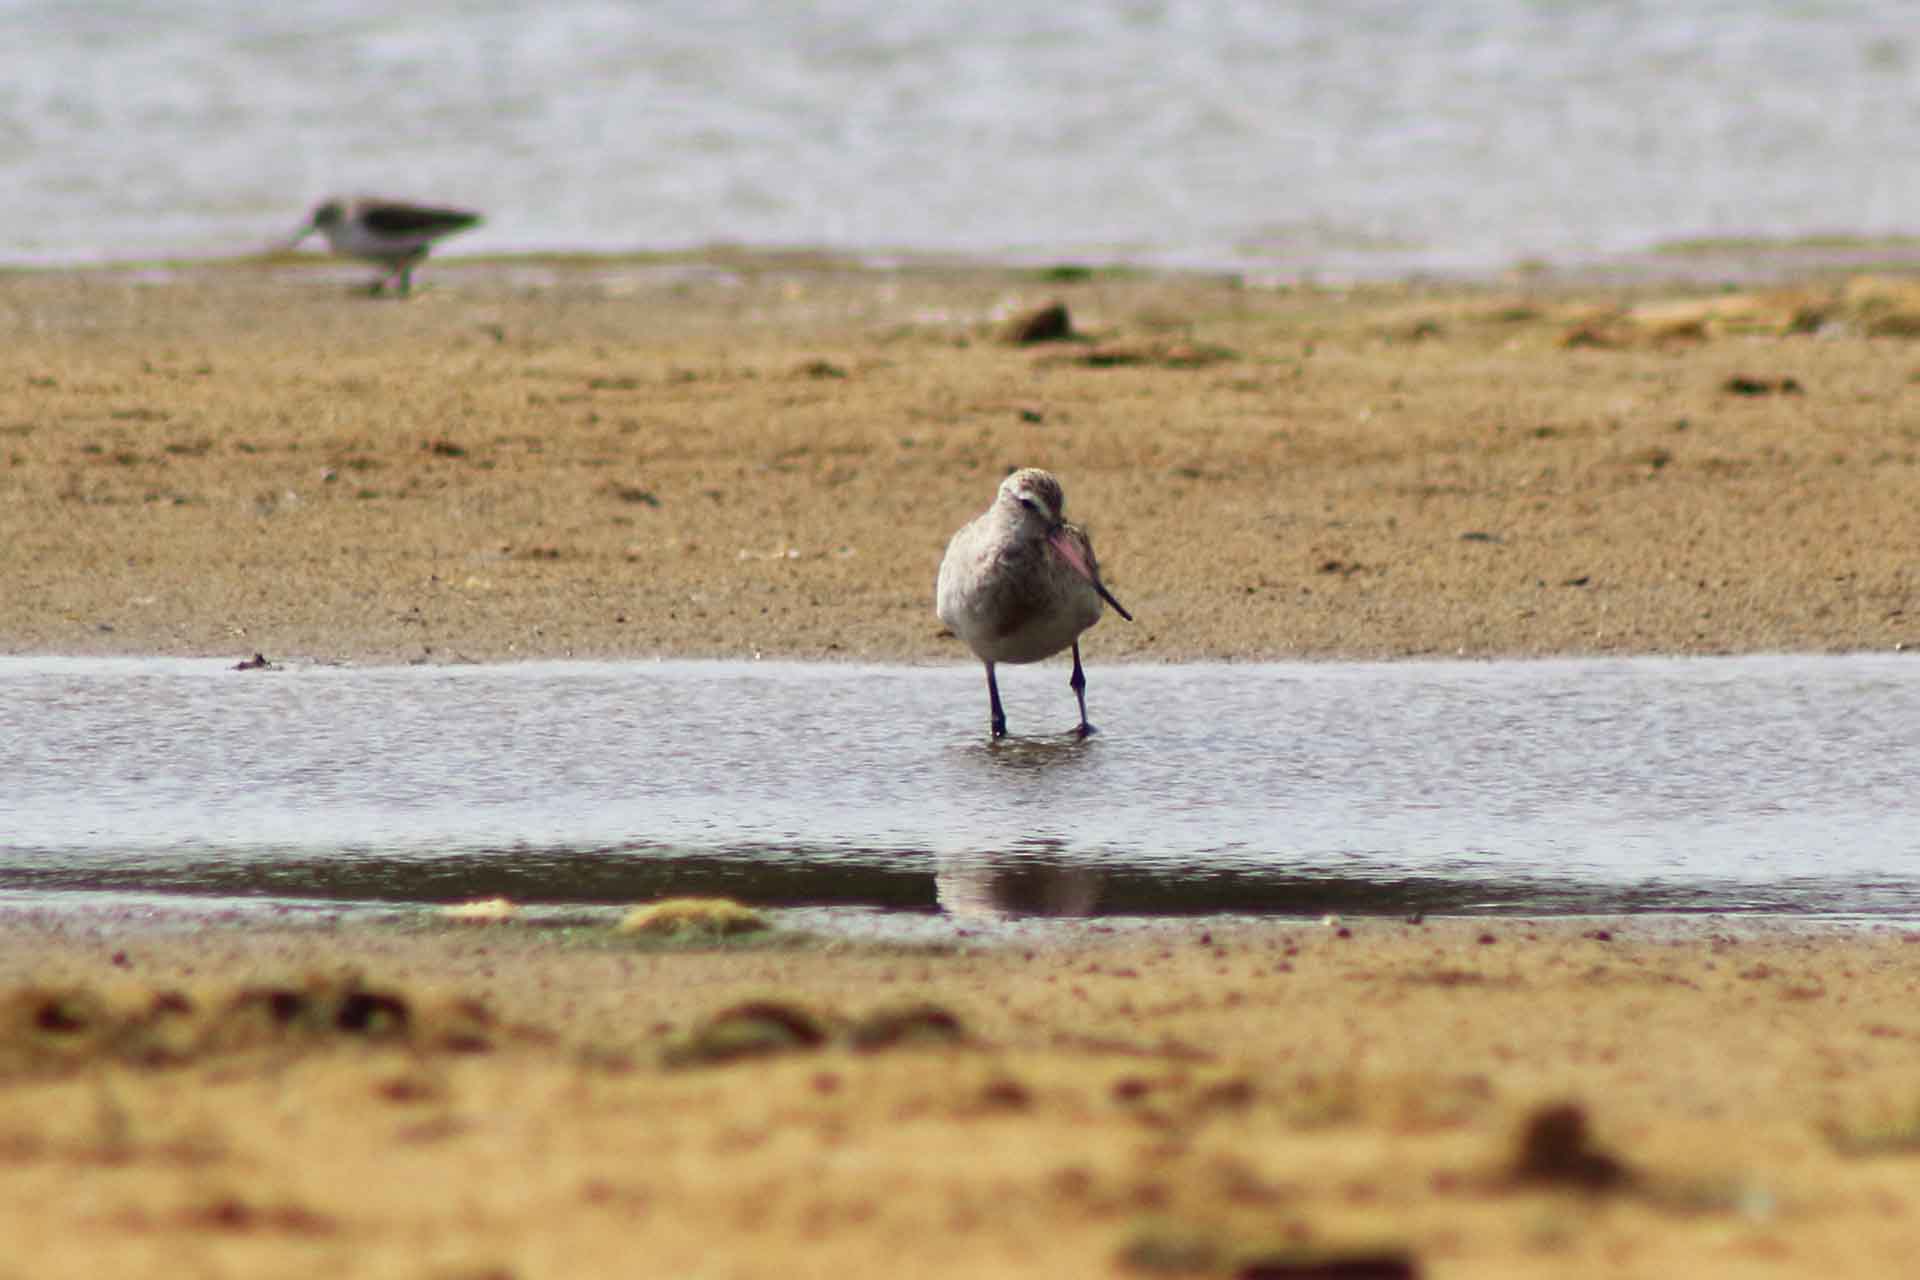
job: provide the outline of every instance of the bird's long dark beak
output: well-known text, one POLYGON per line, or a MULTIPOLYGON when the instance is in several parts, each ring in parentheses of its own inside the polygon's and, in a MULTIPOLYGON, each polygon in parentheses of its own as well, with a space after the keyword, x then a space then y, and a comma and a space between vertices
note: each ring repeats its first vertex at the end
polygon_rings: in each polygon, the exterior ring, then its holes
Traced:
POLYGON ((1050 530, 1046 539, 1060 555, 1083 577, 1093 586, 1097 593, 1127 621, 1132 622, 1133 617, 1106 588, 1099 578, 1090 556, 1080 543, 1078 531, 1070 528, 1063 522, 1058 522, 1050 530))

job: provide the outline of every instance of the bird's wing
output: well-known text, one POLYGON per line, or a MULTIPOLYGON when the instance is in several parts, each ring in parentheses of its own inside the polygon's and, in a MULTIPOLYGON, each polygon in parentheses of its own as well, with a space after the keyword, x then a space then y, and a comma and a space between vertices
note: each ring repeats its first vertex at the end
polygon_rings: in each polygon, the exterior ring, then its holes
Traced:
POLYGON ((480 221, 480 215, 468 211, 397 204, 377 204, 369 207, 363 213, 363 222, 371 231, 387 234, 443 234, 471 227, 480 221))

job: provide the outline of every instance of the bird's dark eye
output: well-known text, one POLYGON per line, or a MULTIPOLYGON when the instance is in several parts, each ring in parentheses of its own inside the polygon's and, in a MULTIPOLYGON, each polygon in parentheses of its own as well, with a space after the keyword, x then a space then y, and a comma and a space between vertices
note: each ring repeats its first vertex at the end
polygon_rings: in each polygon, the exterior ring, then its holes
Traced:
POLYGON ((1023 496, 1018 499, 1021 506, 1030 511, 1038 512, 1038 506, 1031 498, 1023 496))

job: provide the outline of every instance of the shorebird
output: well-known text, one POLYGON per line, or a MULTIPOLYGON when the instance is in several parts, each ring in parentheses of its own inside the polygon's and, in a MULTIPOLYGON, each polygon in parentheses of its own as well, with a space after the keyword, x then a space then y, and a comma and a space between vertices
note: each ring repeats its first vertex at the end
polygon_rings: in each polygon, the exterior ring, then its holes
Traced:
POLYGON ((994 504, 952 536, 938 574, 936 608, 939 617, 985 664, 993 739, 1006 736, 1006 724, 995 675, 996 663, 1035 663, 1071 647, 1074 667, 1069 681, 1079 705, 1078 734, 1083 738, 1095 731, 1086 714, 1085 683, 1077 637, 1101 618, 1104 602, 1131 623, 1132 616, 1102 583, 1090 539, 1082 529, 1064 519, 1064 496, 1058 479, 1047 471, 1028 467, 1009 474, 999 487, 994 504))
POLYGON ((370 292, 377 294, 397 280, 397 295, 404 296, 410 292, 412 271, 436 241, 479 224, 481 215, 466 211, 361 197, 342 200, 330 200, 318 206, 288 246, 289 250, 316 232, 324 234, 333 253, 374 261, 386 268, 387 274, 374 281, 370 292))

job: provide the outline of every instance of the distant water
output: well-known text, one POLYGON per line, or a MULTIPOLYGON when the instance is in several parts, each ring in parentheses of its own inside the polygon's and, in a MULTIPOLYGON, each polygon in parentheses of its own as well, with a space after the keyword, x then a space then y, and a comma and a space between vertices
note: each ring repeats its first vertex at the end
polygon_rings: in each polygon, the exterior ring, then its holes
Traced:
POLYGON ((491 216, 461 251, 670 249, 718 243, 1231 267, 1332 276, 1501 269, 1525 258, 1576 264, 1687 237, 1875 236, 1920 230, 1920 25, 1905 0, 1362 0, 917 4, 867 0, 788 5, 726 1, 323 0, 274 6, 231 0, 15 0, 0 7, 0 264, 253 251, 287 232, 322 194, 360 191, 471 204, 491 216))
POLYGON ((960 915, 1688 910, 1920 917, 1920 798, 1912 768, 1920 716, 1920 665, 1910 656, 1096 667, 1088 692, 1101 733, 1085 743, 1059 733, 1075 719, 1062 664, 1001 671, 1014 740, 990 746, 978 668, 686 662, 238 671, 211 661, 0 659, 0 902, 85 903, 116 899, 401 906, 488 896, 591 908, 688 893, 722 893, 769 905, 889 908, 960 915))

